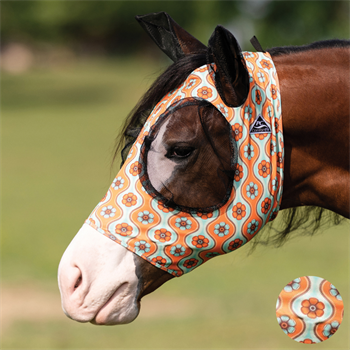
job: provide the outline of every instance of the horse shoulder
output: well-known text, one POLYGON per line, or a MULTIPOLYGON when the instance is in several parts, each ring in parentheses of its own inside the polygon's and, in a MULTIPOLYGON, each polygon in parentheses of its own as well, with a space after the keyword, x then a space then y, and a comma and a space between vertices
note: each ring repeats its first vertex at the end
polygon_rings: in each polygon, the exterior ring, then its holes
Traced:
POLYGON ((314 205, 329 209, 349 218, 350 195, 349 150, 349 52, 349 48, 326 48, 277 56, 274 59, 280 82, 283 124, 285 143, 285 176, 282 208, 287 208, 303 205, 314 205))

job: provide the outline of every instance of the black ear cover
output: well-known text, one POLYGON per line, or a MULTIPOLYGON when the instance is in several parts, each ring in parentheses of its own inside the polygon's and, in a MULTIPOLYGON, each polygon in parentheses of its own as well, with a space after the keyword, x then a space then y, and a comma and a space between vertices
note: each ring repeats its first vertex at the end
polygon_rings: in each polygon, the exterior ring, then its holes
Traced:
POLYGON ((207 47, 182 28, 165 12, 162 12, 136 16, 137 20, 144 29, 163 52, 171 59, 175 62, 185 55, 206 52, 207 47))
POLYGON ((235 38, 228 30, 221 26, 217 26, 209 40, 208 47, 208 56, 211 61, 215 63, 216 67, 215 78, 215 82, 219 93, 225 104, 231 107, 237 107, 243 104, 248 95, 249 89, 249 76, 241 50, 240 46, 235 38))

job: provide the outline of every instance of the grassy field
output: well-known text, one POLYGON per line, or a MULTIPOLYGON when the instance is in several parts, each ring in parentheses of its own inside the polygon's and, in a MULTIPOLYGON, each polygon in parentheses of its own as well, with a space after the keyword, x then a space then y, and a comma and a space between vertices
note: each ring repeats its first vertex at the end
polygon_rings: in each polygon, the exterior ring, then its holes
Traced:
POLYGON ((86 218, 108 188, 118 167, 110 168, 115 138, 123 120, 162 67, 143 61, 98 61, 78 62, 62 67, 33 70, 17 76, 2 74, 2 228, 1 244, 2 274, 2 349, 114 349, 151 348, 192 349, 200 348, 257 349, 300 349, 305 346, 292 341, 280 330, 276 320, 275 305, 278 294, 287 283, 300 276, 311 275, 326 278, 338 288, 344 300, 345 308, 344 320, 337 334, 325 342, 317 345, 319 349, 349 349, 349 223, 330 228, 314 237, 298 237, 281 248, 260 247, 252 255, 248 255, 249 244, 234 253, 214 259, 190 274, 171 281, 143 300, 141 312, 137 320, 129 325, 114 327, 100 327, 72 322, 60 311, 60 300, 56 282, 57 268, 61 255, 86 218))

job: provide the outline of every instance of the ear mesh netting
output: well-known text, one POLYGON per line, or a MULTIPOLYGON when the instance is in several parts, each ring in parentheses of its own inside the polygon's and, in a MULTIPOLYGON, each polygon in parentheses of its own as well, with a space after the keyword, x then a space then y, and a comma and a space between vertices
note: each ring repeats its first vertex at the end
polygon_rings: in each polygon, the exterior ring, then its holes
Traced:
MULTIPOLYGON (((169 199, 159 193, 152 185, 148 177, 147 166, 147 155, 149 150, 163 123, 177 111, 185 107, 193 106, 197 106, 198 114, 195 118, 199 118, 202 129, 214 152, 221 163, 221 168, 217 168, 218 174, 218 179, 223 181, 220 175, 220 171, 230 174, 229 170, 226 172, 222 163, 221 157, 218 153, 213 141, 213 138, 209 133, 205 124, 202 119, 202 114, 204 109, 211 109, 219 111, 213 105, 208 102, 194 98, 187 98, 174 103, 168 108, 164 114, 160 115, 156 123, 152 126, 141 147, 140 158, 140 162, 143 169, 143 175, 140 176, 141 182, 147 193, 157 200, 163 202, 167 207, 171 207, 172 209, 190 213, 203 212, 211 212, 219 208, 226 203, 230 195, 232 188, 232 184, 228 186, 226 194, 220 203, 210 207, 205 208, 199 207, 187 207, 174 202, 172 199, 169 199)), ((237 159, 237 153, 235 144, 231 134, 229 124, 227 123, 230 141, 228 146, 230 147, 231 161, 232 165, 235 164, 235 160, 237 159)), ((164 185, 164 187, 171 196, 173 197, 170 190, 164 185)), ((231 177, 233 177, 234 169, 231 172, 231 177)))

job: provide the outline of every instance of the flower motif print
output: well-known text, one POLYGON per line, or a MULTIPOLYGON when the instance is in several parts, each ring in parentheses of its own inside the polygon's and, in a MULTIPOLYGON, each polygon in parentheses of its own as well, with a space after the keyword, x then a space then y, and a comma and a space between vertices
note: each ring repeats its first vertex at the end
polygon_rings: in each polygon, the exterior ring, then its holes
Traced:
POLYGON ((313 318, 321 317, 324 313, 324 311, 325 305, 316 298, 309 298, 311 299, 306 299, 302 301, 302 303, 301 312, 306 315, 310 318, 315 319, 313 318))
POLYGON ((279 183, 277 177, 276 178, 272 180, 272 187, 273 191, 276 191, 279 185, 279 183))
POLYGON ((334 285, 331 284, 330 287, 331 287, 330 292, 330 294, 334 296, 335 297, 337 298, 335 299, 342 300, 342 298, 339 292, 334 285))
POLYGON ((198 263, 198 260, 197 260, 193 258, 192 258, 190 259, 189 259, 184 262, 184 266, 187 268, 191 268, 195 267, 198 263))
POLYGON ((299 341, 299 343, 308 344, 317 344, 310 339, 308 338, 302 341, 299 341))
MULTIPOLYGON (((147 132, 146 130, 141 138, 139 138, 139 143, 142 144, 143 144, 145 139, 149 134, 148 130, 147 132)), ((145 128, 148 126, 145 124, 144 127, 145 128)))
POLYGON ((244 113, 244 118, 250 120, 252 116, 252 108, 247 106, 246 108, 245 106, 244 113))
POLYGON ((209 259, 213 258, 220 255, 219 253, 215 252, 210 252, 206 254, 206 257, 209 259))
POLYGON ((208 99, 208 98, 212 97, 212 89, 205 86, 201 87, 203 88, 198 89, 197 94, 197 96, 204 99, 208 99))
POLYGON ((236 250, 237 249, 242 246, 243 242, 243 241, 239 239, 235 239, 234 241, 230 242, 229 246, 228 247, 229 250, 232 251, 236 250))
POLYGON ((175 256, 181 256, 185 254, 186 250, 187 249, 180 244, 176 244, 178 245, 171 247, 170 253, 175 256))
POLYGON ((263 59, 260 63, 263 68, 270 69, 272 68, 272 64, 267 60, 263 59))
POLYGON ((114 180, 111 186, 116 190, 119 189, 121 189, 124 185, 125 180, 121 177, 120 176, 115 179, 114 180))
POLYGON ((270 209, 271 205, 271 200, 270 198, 266 198, 262 203, 261 205, 261 209, 264 214, 267 214, 270 209))
POLYGON ((143 240, 142 240, 135 242, 135 244, 134 245, 136 253, 141 254, 143 254, 150 251, 150 244, 143 240))
POLYGON ((229 232, 230 226, 224 222, 220 222, 220 223, 215 225, 214 229, 214 233, 218 235, 219 237, 223 237, 230 233, 229 232))
POLYGON ((277 317, 278 322, 281 328, 285 334, 290 334, 295 332, 295 328, 296 322, 288 316, 286 315, 282 315, 281 317, 277 317))
POLYGON ((232 212, 233 217, 237 219, 237 220, 241 220, 246 214, 246 206, 243 204, 239 202, 233 207, 232 212))
POLYGON ((131 148, 128 154, 127 159, 131 158, 133 154, 133 149, 131 148))
POLYGON ((276 134, 280 131, 279 128, 279 124, 278 120, 275 120, 274 126, 275 125, 276 134))
POLYGON ((294 290, 298 290, 300 287, 300 283, 301 279, 300 278, 296 278, 298 279, 295 279, 288 283, 284 288, 285 291, 288 292, 292 292, 294 290))
POLYGON ((253 235, 258 229, 259 225, 258 221, 254 219, 250 222, 248 224, 247 230, 248 234, 253 235))
POLYGON ((166 242, 170 240, 172 235, 171 232, 170 232, 163 228, 159 229, 161 230, 157 230, 156 229, 154 238, 159 241, 162 242, 166 242))
POLYGON ((265 78, 264 74, 260 72, 258 72, 257 75, 259 81, 263 83, 263 81, 264 83, 266 79, 265 78))
POLYGON ((140 174, 142 169, 142 165, 137 161, 132 164, 131 163, 130 169, 129 171, 131 175, 136 176, 140 174))
POLYGON ((241 178, 242 180, 243 174, 243 167, 241 165, 237 165, 236 169, 234 173, 234 179, 236 182, 240 181, 241 178))
POLYGON ((203 248, 208 246, 209 240, 202 235, 197 236, 193 237, 192 241, 192 245, 193 245, 197 248, 203 248))
POLYGON ((251 160, 254 155, 254 146, 250 144, 249 144, 244 147, 244 157, 248 159, 249 160, 251 160))
POLYGON ((246 58, 254 58, 254 54, 251 52, 243 52, 243 56, 246 58))
POLYGON ((162 205, 164 204, 159 203, 161 204, 158 204, 158 209, 162 210, 164 213, 173 212, 174 210, 175 209, 162 205))
POLYGON ((226 117, 228 116, 228 110, 226 106, 222 104, 218 104, 217 107, 220 112, 226 117))
POLYGON ((213 213, 206 213, 199 212, 195 213, 198 214, 196 215, 202 219, 207 220, 205 219, 211 218, 213 217, 213 213))
POLYGON ((181 217, 176 219, 175 225, 182 230, 186 230, 191 228, 192 224, 191 220, 190 220, 185 217, 181 217))
POLYGON ((259 171, 259 175, 265 178, 270 174, 270 163, 263 160, 258 166, 259 171))
POLYGON ((259 90, 256 90, 255 99, 256 102, 259 106, 262 101, 262 99, 261 92, 259 90))
POLYGON ((278 91, 276 86, 272 84, 271 87, 271 94, 273 99, 277 99, 278 95, 278 91))
POLYGON ((255 183, 251 182, 246 187, 246 192, 247 196, 253 200, 254 199, 258 196, 258 187, 255 183))
POLYGON ((116 225, 115 230, 116 233, 121 235, 125 237, 131 235, 133 231, 132 227, 126 223, 124 223, 116 225))
POLYGON ((96 225, 95 219, 94 221, 92 218, 89 218, 88 220, 89 224, 93 226, 96 225))
POLYGON ((137 196, 132 193, 128 193, 123 196, 122 202, 125 206, 130 207, 136 205, 137 201, 137 196))
POLYGON ((260 134, 255 134, 255 136, 257 139, 262 140, 266 137, 267 137, 268 134, 266 133, 262 133, 260 134))
POLYGON ((270 214, 270 217, 268 221, 272 221, 276 218, 278 213, 278 209, 276 208, 274 208, 270 214))
POLYGON ((185 89, 190 89, 196 82, 196 80, 195 79, 191 79, 185 89))
POLYGON ((152 261, 157 264, 160 265, 164 266, 166 263, 167 262, 166 259, 165 260, 162 256, 158 256, 153 258, 152 257, 152 261))
POLYGON ((101 211, 101 215, 105 218, 114 217, 115 215, 116 209, 114 208, 110 205, 108 206, 103 207, 101 211))
POLYGON ((339 322, 335 321, 333 322, 324 326, 323 335, 329 338, 330 337, 337 331, 340 325, 339 322))
POLYGON ((235 123, 232 127, 232 128, 234 135, 235 141, 239 141, 242 137, 243 127, 241 124, 237 123, 235 123))
POLYGON ((270 145, 270 155, 273 156, 276 152, 276 142, 273 140, 271 140, 270 145))
POLYGON ((280 168, 284 167, 283 166, 283 161, 282 152, 278 152, 277 155, 277 166, 280 168))
POLYGON ((148 224, 152 223, 154 218, 154 215, 148 211, 138 212, 138 221, 145 225, 148 224))
POLYGON ((104 202, 107 197, 109 191, 107 191, 107 192, 101 200, 100 202, 104 202))

